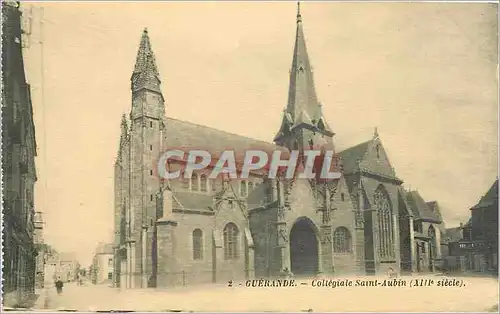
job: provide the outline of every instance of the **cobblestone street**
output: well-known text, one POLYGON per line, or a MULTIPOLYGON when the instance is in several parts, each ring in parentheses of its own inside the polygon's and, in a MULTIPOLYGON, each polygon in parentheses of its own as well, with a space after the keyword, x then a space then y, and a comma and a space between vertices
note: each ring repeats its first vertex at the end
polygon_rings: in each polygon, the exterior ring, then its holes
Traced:
MULTIPOLYGON (((252 288, 244 287, 244 282, 231 288, 224 285, 217 285, 177 288, 167 290, 153 289, 119 290, 103 285, 94 285, 78 286, 74 284, 65 285, 63 295, 57 295, 54 287, 39 298, 36 309, 55 310, 72 310, 85 311, 108 310, 161 311, 312 311, 360 312, 367 311, 386 311, 435 312, 439 311, 456 312, 488 311, 498 303, 498 281, 490 278, 464 278, 465 287, 366 287, 332 288, 314 287, 310 285, 284 288, 252 288)), ((441 277, 433 276, 428 278, 436 280, 441 277)), ((413 277, 402 277, 409 280, 413 277)))

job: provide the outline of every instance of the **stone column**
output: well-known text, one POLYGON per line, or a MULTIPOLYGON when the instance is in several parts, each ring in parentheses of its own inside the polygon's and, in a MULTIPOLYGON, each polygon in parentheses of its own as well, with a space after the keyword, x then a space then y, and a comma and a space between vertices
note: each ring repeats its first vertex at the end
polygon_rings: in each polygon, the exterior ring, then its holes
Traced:
POLYGON ((422 267, 421 267, 423 272, 428 272, 429 270, 430 261, 429 258, 429 242, 422 242, 422 245, 424 249, 425 253, 422 254, 423 260, 422 267))
MULTIPOLYGON (((278 248, 280 253, 279 258, 280 258, 279 265, 279 269, 275 269, 271 264, 271 275, 276 275, 276 271, 278 275, 285 269, 291 270, 290 253, 289 255, 290 249, 290 243, 289 243, 287 227, 286 222, 282 221, 278 221, 276 225, 277 229, 278 244, 278 248)), ((272 246, 269 248, 270 254, 274 254, 273 248, 272 246)), ((267 256, 268 260, 272 256, 267 256)), ((280 211, 280 209, 277 210, 280 211)))
POLYGON ((333 243, 332 226, 324 224, 320 228, 321 238, 320 245, 319 249, 321 254, 320 258, 318 260, 318 273, 324 273, 329 274, 334 273, 333 248, 333 243))
MULTIPOLYGON (((283 270, 287 269, 291 272, 290 253, 290 246, 288 234, 288 230, 285 217, 287 208, 286 205, 288 205, 285 193, 285 188, 282 179, 278 179, 277 182, 275 191, 273 191, 278 201, 277 218, 276 226, 278 241, 278 248, 280 253, 279 257, 281 261, 278 261, 279 269, 275 269, 275 267, 271 267, 271 275, 280 275, 283 270), (277 274, 273 273, 277 271, 277 274)), ((274 253, 272 246, 269 250, 271 254, 275 254, 274 253)), ((268 260, 271 256, 267 256, 268 260)))
POLYGON ((167 287, 175 285, 176 281, 177 266, 175 253, 175 229, 177 225, 177 222, 170 220, 162 219, 157 221, 157 243, 156 241, 157 249, 157 287, 167 287))
POLYGON ((148 286, 148 280, 147 263, 148 265, 147 256, 147 248, 149 243, 148 242, 147 232, 148 226, 143 226, 142 230, 141 243, 141 252, 142 250, 141 259, 141 264, 142 280, 141 284, 142 288, 147 288, 148 286))
POLYGON ((213 250, 212 255, 213 253, 212 260, 213 264, 212 265, 212 270, 213 274, 212 278, 214 283, 218 281, 220 281, 218 272, 220 268, 218 264, 220 260, 222 262, 224 256, 222 236, 219 231, 220 230, 214 229, 212 233, 213 241, 213 250))
POLYGON ((441 260, 442 259, 441 242, 441 233, 439 229, 437 228, 435 235, 435 239, 436 243, 435 242, 436 248, 436 258, 437 260, 441 260))
POLYGON ((118 273, 119 267, 118 248, 115 246, 113 246, 113 270, 112 281, 112 285, 114 288, 118 287, 118 273))
POLYGON ((254 258, 255 260, 254 251, 254 244, 252 236, 250 230, 247 228, 245 228, 245 232, 246 246, 245 244, 246 252, 246 279, 252 279, 255 277, 255 273, 254 258))
POLYGON ((409 234, 410 240, 409 238, 410 252, 411 272, 415 272, 415 268, 417 260, 415 244, 415 243, 414 220, 412 216, 408 216, 409 228, 409 234))
POLYGON ((355 214, 355 240, 354 247, 356 255, 356 273, 359 275, 366 275, 365 264, 365 246, 364 225, 365 221, 364 220, 364 216, 362 211, 357 211, 353 214, 355 214))
POLYGON ((394 214, 393 216, 392 214, 393 226, 394 243, 394 248, 396 264, 397 269, 399 274, 401 270, 401 259, 400 244, 399 223, 398 215, 394 214))
POLYGON ((371 216, 372 229, 373 245, 373 265, 375 270, 375 274, 378 274, 380 270, 380 257, 379 250, 380 252, 379 243, 379 230, 378 217, 377 210, 373 209, 370 209, 367 214, 371 216))
POLYGON ((132 269, 131 262, 131 248, 130 243, 126 243, 126 256, 127 254, 126 261, 126 271, 125 275, 126 279, 126 287, 127 289, 131 288, 131 273, 132 269))
POLYGON ((120 289, 124 289, 128 288, 128 276, 127 278, 128 264, 127 259, 123 260, 120 260, 121 265, 120 266, 120 289))

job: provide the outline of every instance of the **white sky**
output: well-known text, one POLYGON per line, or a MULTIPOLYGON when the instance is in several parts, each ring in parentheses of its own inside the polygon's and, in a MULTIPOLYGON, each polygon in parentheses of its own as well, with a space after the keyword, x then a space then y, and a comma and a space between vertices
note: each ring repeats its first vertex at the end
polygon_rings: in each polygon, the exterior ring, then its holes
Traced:
MULTIPOLYGON (((167 102, 167 115, 231 132, 269 141, 279 128, 282 110, 286 104, 289 72, 294 44, 296 2, 118 3, 38 3, 44 10, 42 64, 39 25, 34 18, 31 47, 26 52, 29 79, 32 85, 38 148, 37 167, 39 178, 36 189, 36 207, 46 214, 45 241, 60 251, 75 251, 83 264, 88 265, 98 242, 113 240, 113 166, 118 144, 121 114, 129 112, 131 106, 130 79, 142 30, 148 28, 163 83, 162 89, 167 102)), ((316 89, 329 123, 336 134, 335 142, 338 149, 343 149, 370 138, 376 126, 398 176, 405 180, 405 185, 418 190, 427 201, 439 201, 447 225, 452 226, 468 219, 470 207, 475 204, 497 176, 497 27, 496 4, 404 3, 306 3, 301 6, 308 49, 315 72, 316 89)))

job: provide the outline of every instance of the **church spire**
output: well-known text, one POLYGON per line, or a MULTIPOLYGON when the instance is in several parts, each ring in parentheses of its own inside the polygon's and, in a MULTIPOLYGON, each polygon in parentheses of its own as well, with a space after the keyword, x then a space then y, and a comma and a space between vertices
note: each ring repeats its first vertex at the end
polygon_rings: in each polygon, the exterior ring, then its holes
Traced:
POLYGON ((135 67, 131 79, 131 87, 133 92, 143 89, 147 89, 161 93, 160 88, 160 83, 159 74, 149 37, 147 27, 143 31, 138 51, 137 53, 135 67))
POLYGON ((374 129, 373 140, 377 139, 378 137, 379 139, 378 129, 376 126, 374 129))
POLYGON ((300 1, 298 1, 297 4, 297 23, 303 22, 302 21, 302 17, 300 11, 300 1))
POLYGON ((278 133, 275 138, 276 141, 287 133, 292 129, 301 126, 323 134, 329 136, 333 136, 334 134, 324 119, 321 106, 316 93, 313 75, 312 67, 309 60, 303 28, 302 14, 300 8, 300 2, 297 2, 296 33, 292 64, 290 72, 288 102, 283 119, 283 123, 278 133))

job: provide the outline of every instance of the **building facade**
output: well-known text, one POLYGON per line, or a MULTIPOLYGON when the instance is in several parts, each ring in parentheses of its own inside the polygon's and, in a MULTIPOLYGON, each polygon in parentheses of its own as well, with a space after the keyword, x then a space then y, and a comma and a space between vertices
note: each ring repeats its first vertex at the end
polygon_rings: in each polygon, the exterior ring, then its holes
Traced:
MULTIPOLYGON (((125 288, 160 287, 209 282, 224 282, 255 277, 278 277, 289 271, 296 275, 333 274, 370 274, 385 273, 391 269, 398 272, 405 262, 406 268, 413 269, 418 251, 413 226, 413 212, 407 203, 408 193, 401 188, 402 180, 397 177, 376 130, 371 140, 341 152, 336 152, 333 132, 322 112, 322 106, 315 91, 312 69, 307 51, 299 6, 297 16, 295 44, 289 81, 289 97, 274 143, 263 142, 188 122, 167 117, 158 72, 147 29, 143 32, 131 80, 132 106, 129 118, 122 116, 120 141, 115 167, 115 198, 114 285, 125 288), (224 178, 210 179, 208 170, 194 172, 185 179, 163 181, 157 176, 156 164, 161 153, 168 149, 208 149, 214 158, 229 146, 235 151, 237 160, 248 149, 289 152, 296 149, 303 154, 312 149, 334 151, 334 167, 343 174, 339 179, 328 181, 277 178, 269 179, 264 172, 250 172, 250 179, 240 180, 224 178), (402 251, 400 238, 402 234, 411 243, 402 251), (402 222, 408 227, 405 234, 400 232, 402 222)), ((428 224, 422 227, 438 229, 439 221, 417 217, 416 221, 428 224)), ((170 171, 184 170, 184 163, 173 160, 168 164, 170 171)))
POLYGON ((36 271, 35 269, 36 277, 35 284, 36 288, 43 288, 45 279, 44 277, 45 269, 46 254, 45 250, 43 233, 44 223, 43 216, 41 212, 36 212, 34 216, 34 225, 35 229, 34 238, 34 243, 37 248, 36 265, 36 271))
POLYGON ((498 274, 498 178, 477 204, 471 208, 471 218, 465 225, 461 226, 462 232, 462 239, 455 242, 453 247, 455 256, 465 256, 465 270, 478 272, 498 274))
POLYGON ((113 249, 113 244, 100 243, 97 248, 92 261, 90 278, 93 284, 113 284, 113 268, 114 264, 113 249))
POLYGON ((8 306, 21 306, 31 302, 34 296, 37 253, 34 244, 35 225, 34 220, 34 186, 37 179, 35 165, 36 149, 35 132, 31 99, 30 87, 26 80, 22 49, 21 13, 19 7, 19 2, 5 2, 2 6, 2 32, 2 75, 3 79, 2 102, 2 129, 3 185, 4 189, 3 200, 4 227, 3 232, 4 243, 3 272, 4 283, 3 288, 4 304, 8 306))
POLYGON ((73 282, 77 280, 77 275, 79 271, 80 267, 79 263, 76 259, 73 253, 62 252, 60 253, 55 252, 47 257, 45 264, 44 270, 45 284, 53 284, 56 280, 60 279, 64 282, 73 282))

